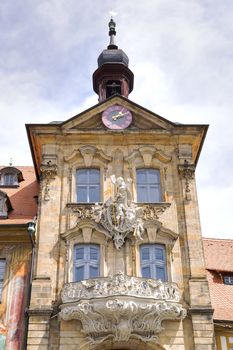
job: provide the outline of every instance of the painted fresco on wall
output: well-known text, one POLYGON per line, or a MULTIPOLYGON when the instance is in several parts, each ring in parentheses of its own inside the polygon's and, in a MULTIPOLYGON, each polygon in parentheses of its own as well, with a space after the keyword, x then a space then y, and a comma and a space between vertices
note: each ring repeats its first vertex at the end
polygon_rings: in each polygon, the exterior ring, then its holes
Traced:
POLYGON ((5 344, 6 346, 6 338, 7 330, 5 326, 1 323, 0 324, 0 350, 4 350, 6 349, 5 344))

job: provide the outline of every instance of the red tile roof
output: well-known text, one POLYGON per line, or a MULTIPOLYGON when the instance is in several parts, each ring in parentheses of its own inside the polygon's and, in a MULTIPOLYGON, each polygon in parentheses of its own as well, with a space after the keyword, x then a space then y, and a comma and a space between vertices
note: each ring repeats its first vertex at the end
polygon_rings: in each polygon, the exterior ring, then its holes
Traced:
POLYGON ((233 240, 214 239, 210 239, 204 238, 203 240, 205 260, 206 262, 207 276, 209 284, 211 300, 212 305, 214 309, 214 320, 233 321, 233 285, 227 285, 223 283, 223 275, 233 275, 233 240))
POLYGON ((227 271, 232 271, 233 273, 233 240, 217 239, 207 238, 203 238, 203 242, 205 254, 206 268, 210 270, 227 271))
MULTIPOLYGON (((22 172, 24 180, 19 183, 19 187, 15 188, 8 188, 2 187, 1 190, 7 194, 11 202, 12 208, 13 206, 13 211, 10 211, 7 219, 0 219, 0 225, 17 224, 23 224, 27 223, 33 219, 37 212, 37 206, 34 198, 33 197, 38 195, 39 191, 39 185, 36 179, 34 170, 34 166, 13 166, 18 169, 22 172)), ((4 168, 0 165, 0 169, 4 168)))

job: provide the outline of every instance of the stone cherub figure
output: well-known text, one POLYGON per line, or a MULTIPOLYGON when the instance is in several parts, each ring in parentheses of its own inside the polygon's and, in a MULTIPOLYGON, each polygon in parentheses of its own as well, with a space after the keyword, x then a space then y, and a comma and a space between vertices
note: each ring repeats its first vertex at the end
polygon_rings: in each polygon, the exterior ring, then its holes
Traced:
POLYGON ((96 204, 93 211, 94 220, 104 228, 112 237, 114 241, 116 248, 120 249, 123 244, 125 239, 129 234, 133 233, 136 239, 142 239, 142 235, 144 231, 143 220, 143 213, 142 208, 137 208, 133 202, 132 203, 132 198, 130 188, 132 181, 131 179, 124 180, 123 177, 117 177, 113 174, 110 179, 115 186, 115 193, 114 198, 110 197, 104 204, 96 204))

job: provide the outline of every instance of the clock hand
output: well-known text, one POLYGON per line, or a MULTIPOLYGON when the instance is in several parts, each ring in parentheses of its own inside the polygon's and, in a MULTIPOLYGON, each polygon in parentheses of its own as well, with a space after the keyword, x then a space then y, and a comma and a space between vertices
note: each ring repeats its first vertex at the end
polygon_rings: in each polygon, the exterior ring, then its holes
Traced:
POLYGON ((123 113, 120 111, 121 112, 117 112, 119 113, 115 115, 111 118, 115 121, 120 118, 124 117, 124 115, 125 115, 129 112, 123 113))

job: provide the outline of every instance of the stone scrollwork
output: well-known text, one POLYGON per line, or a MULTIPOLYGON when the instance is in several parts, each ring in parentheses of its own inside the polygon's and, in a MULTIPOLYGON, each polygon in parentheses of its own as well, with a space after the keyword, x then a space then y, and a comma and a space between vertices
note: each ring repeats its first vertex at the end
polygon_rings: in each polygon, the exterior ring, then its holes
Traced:
POLYGON ((63 320, 69 320, 76 319, 81 321, 83 330, 90 344, 96 345, 112 337, 114 341, 127 341, 131 338, 138 338, 144 342, 154 341, 158 341, 158 333, 163 330, 162 321, 165 320, 183 319, 186 315, 186 311, 179 302, 180 298, 179 291, 176 284, 166 282, 164 283, 159 280, 147 279, 127 276, 121 273, 119 273, 111 277, 94 279, 75 283, 70 283, 65 285, 62 292, 62 300, 60 316, 63 320))
POLYGON ((92 220, 97 224, 100 231, 105 233, 107 237, 112 237, 116 248, 120 249, 124 243, 126 237, 132 234, 139 240, 143 240, 143 234, 145 230, 145 223, 158 220, 160 216, 170 205, 170 203, 163 203, 143 204, 137 205, 133 203, 130 191, 131 179, 125 180, 121 177, 116 178, 113 174, 111 177, 112 182, 115 186, 115 196, 109 198, 105 203, 97 203, 93 206, 86 204, 80 205, 72 203, 67 204, 67 207, 71 209, 76 215, 78 222, 85 220, 92 220))
POLYGON ((133 233, 137 239, 142 239, 142 235, 144 231, 142 216, 143 214, 143 210, 135 205, 132 201, 131 194, 129 190, 129 184, 131 183, 131 179, 127 179, 127 184, 122 177, 115 178, 114 174, 111 178, 112 182, 116 185, 116 192, 114 200, 110 197, 104 204, 95 204, 93 211, 93 217, 96 223, 101 224, 103 228, 109 232, 114 240, 115 246, 118 249, 120 249, 124 243, 125 238, 131 233, 133 233))
POLYGON ((49 184, 52 179, 54 179, 57 174, 57 165, 50 160, 46 161, 44 161, 41 165, 40 169, 41 173, 41 178, 44 182, 44 200, 46 201, 50 200, 50 196, 49 193, 50 189, 49 188, 49 184))
POLYGON ((193 179, 194 179, 195 170, 195 166, 193 163, 189 163, 186 159, 184 162, 184 164, 178 166, 178 171, 181 177, 184 178, 185 184, 185 199, 189 201, 190 199, 191 201, 191 196, 190 192, 191 192, 190 188, 190 184, 193 179))
POLYGON ((143 239, 143 234, 145 230, 145 223, 149 221, 157 221, 160 216, 170 205, 170 203, 142 204, 138 205, 132 202, 131 194, 129 190, 131 179, 128 179, 126 183, 122 176, 117 178, 113 175, 111 179, 116 188, 115 194, 114 198, 110 197, 105 203, 97 203, 93 206, 87 205, 79 205, 71 203, 67 204, 67 207, 71 209, 76 215, 78 221, 85 220, 93 220, 99 226, 100 230, 113 239, 116 248, 120 249, 124 243, 126 237, 127 237, 132 233, 138 241, 143 239))

